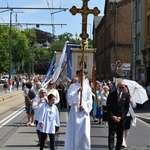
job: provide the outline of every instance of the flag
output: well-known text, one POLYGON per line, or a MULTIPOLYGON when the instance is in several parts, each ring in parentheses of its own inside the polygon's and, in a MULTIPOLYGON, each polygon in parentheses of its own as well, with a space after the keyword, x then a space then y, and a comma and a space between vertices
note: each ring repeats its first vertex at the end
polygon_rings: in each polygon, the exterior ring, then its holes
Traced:
POLYGON ((67 52, 67 76, 70 80, 72 77, 72 61, 71 48, 79 48, 80 50, 81 46, 79 44, 75 43, 67 43, 66 54, 67 52))
POLYGON ((52 79, 55 83, 56 82, 60 74, 62 67, 62 66, 64 59, 66 50, 67 44, 65 44, 60 58, 57 68, 55 70, 53 76, 52 74, 52 79))
POLYGON ((47 73, 45 77, 43 82, 48 81, 46 80, 50 79, 50 76, 53 72, 54 65, 56 57, 55 54, 54 54, 52 59, 47 73))

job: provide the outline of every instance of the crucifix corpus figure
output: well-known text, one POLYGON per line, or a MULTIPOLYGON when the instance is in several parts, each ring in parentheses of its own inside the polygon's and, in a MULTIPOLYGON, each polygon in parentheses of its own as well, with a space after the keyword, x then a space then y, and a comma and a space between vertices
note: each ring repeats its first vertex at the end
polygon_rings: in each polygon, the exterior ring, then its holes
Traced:
MULTIPOLYGON (((87 33, 87 16, 90 14, 94 14, 92 15, 97 16, 100 12, 100 10, 96 7, 93 8, 95 9, 89 9, 88 6, 88 1, 90 0, 81 0, 83 1, 83 4, 82 8, 78 9, 80 8, 76 8, 76 6, 73 6, 70 10, 70 11, 72 14, 73 15, 77 15, 75 14, 80 13, 82 16, 82 34, 81 32, 80 36, 82 39, 82 62, 83 64, 81 66, 82 72, 81 87, 83 86, 83 81, 84 67, 83 68, 84 64, 84 56, 86 43, 86 39, 90 36, 87 33)), ((82 91, 79 93, 81 93, 80 100, 80 106, 82 103, 82 91)))

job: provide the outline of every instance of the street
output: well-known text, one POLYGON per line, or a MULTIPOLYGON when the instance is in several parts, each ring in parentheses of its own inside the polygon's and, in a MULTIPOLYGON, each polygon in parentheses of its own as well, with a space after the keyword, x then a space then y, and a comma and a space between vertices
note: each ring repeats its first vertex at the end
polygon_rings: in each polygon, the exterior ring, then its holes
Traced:
MULTIPOLYGON (((35 129, 35 127, 27 127, 26 124, 26 115, 23 105, 24 107, 24 99, 23 94, 21 94, 17 96, 6 100, 2 102, 0 102, 1 103, 0 108, 0 148, 3 150, 8 150, 12 149, 16 150, 17 149, 21 150, 30 149, 34 149, 32 150, 38 149, 37 144, 37 137, 35 129)), ((150 125, 138 119, 137 120, 137 126, 131 128, 129 137, 127 142, 128 146, 125 150, 149 150, 150 140, 150 125)), ((91 150, 108 150, 107 138, 108 132, 108 128, 106 128, 102 125, 92 122, 92 117, 91 119, 91 150)), ((60 118, 61 124, 59 132, 56 135, 56 149, 59 150, 63 150, 64 146, 65 136, 66 124, 68 117, 68 112, 65 110, 61 110, 60 113, 60 118)))

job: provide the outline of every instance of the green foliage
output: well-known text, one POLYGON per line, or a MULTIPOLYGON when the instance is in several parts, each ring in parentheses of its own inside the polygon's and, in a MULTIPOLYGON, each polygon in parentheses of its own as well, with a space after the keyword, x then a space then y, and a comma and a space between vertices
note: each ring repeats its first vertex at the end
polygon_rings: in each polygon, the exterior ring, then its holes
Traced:
POLYGON ((81 40, 77 39, 77 40, 73 38, 73 34, 69 33, 66 32, 66 33, 59 35, 58 36, 57 40, 56 40, 52 43, 51 48, 50 48, 52 52, 57 51, 58 52, 62 52, 64 45, 66 42, 75 43, 81 43, 81 40))
POLYGON ((10 27, 8 26, 0 26, 0 51, 1 55, 0 56, 0 60, 4 60, 0 62, 0 68, 1 72, 8 72, 9 68, 9 53, 11 53, 12 57, 12 68, 19 68, 21 65, 22 59, 28 58, 27 57, 27 52, 26 52, 28 48, 29 42, 27 41, 29 41, 26 35, 17 28, 14 27, 13 26, 11 31, 12 35, 12 39, 10 39, 10 27), (10 41, 11 43, 11 48, 10 45, 10 41))
POLYGON ((35 43, 36 45, 36 36, 35 29, 33 28, 31 29, 27 28, 22 32, 25 34, 29 41, 29 46, 32 47, 35 43))
POLYGON ((88 42, 88 48, 93 48, 93 39, 92 41, 89 37, 88 42))
POLYGON ((8 62, 9 58, 9 27, 7 26, 0 26, 0 61, 1 59, 0 64, 0 72, 8 72, 9 66, 9 60, 8 62))
POLYGON ((67 33, 62 34, 58 36, 59 41, 65 41, 63 42, 69 41, 74 38, 72 38, 73 36, 73 34, 69 33, 65 32, 67 33))
MULTIPOLYGON (((32 63, 36 66, 40 65, 39 70, 43 71, 42 72, 42 73, 46 71, 47 67, 53 56, 55 51, 60 52, 62 52, 64 45, 67 41, 73 43, 81 43, 81 40, 77 39, 74 39, 72 34, 67 32, 58 36, 56 40, 55 40, 51 43, 51 47, 48 49, 38 46, 37 45, 37 36, 35 32, 35 29, 26 29, 21 31, 17 28, 16 27, 12 27, 12 40, 10 40, 10 26, 0 26, 0 72, 8 72, 9 70, 9 54, 11 49, 12 59, 12 68, 16 69, 21 68, 22 64, 22 59, 25 63, 25 64, 24 68, 26 72, 30 70, 28 69, 31 68, 32 63), (44 67, 44 69, 40 68, 43 66, 40 64, 46 64, 42 67, 44 67), (10 48, 10 41, 12 46, 10 48)), ((89 45, 92 45, 92 40, 89 40, 89 45)), ((38 69, 35 71, 39 73, 38 69)))
POLYGON ((55 51, 59 52, 62 52, 63 47, 65 43, 65 41, 61 40, 63 41, 58 41, 60 40, 53 42, 50 49, 54 54, 55 51))
POLYGON ((22 60, 27 60, 28 57, 27 52, 28 48, 29 50, 29 41, 25 34, 24 33, 19 31, 18 29, 14 28, 13 27, 12 33, 13 31, 12 38, 12 56, 13 68, 19 68, 21 65, 22 60))
POLYGON ((33 50, 34 52, 34 63, 37 64, 40 62, 45 61, 50 61, 52 56, 53 55, 51 51, 48 51, 50 50, 42 47, 37 47, 33 50))

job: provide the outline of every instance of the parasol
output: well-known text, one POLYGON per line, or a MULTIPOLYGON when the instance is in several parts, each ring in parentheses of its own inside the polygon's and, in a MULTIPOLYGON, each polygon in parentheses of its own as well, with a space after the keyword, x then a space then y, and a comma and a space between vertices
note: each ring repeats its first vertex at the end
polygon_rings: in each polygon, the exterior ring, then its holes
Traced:
POLYGON ((135 81, 131 80, 124 79, 123 81, 124 81, 127 86, 128 86, 129 90, 132 100, 139 104, 141 104, 145 103, 148 99, 148 97, 145 89, 139 84, 135 81))

